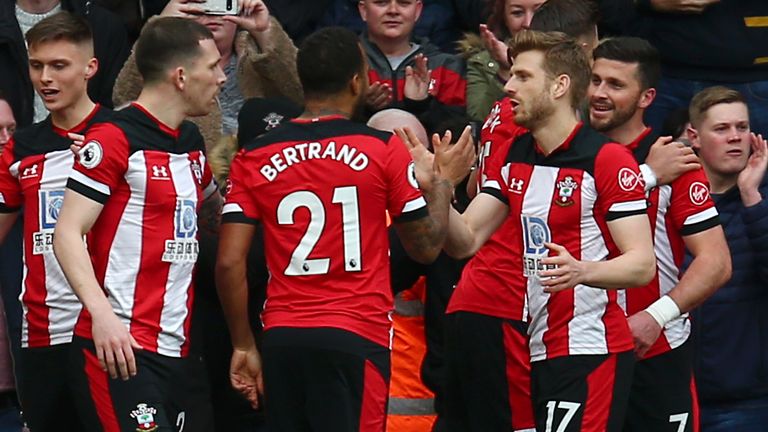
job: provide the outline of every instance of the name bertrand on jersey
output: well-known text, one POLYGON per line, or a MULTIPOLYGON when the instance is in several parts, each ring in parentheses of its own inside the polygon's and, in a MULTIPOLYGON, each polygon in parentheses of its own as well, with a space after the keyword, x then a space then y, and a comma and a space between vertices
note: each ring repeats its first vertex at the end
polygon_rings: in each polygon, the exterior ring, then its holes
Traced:
POLYGON ((276 179, 279 174, 295 164, 314 159, 329 159, 338 161, 347 165, 355 171, 362 171, 369 165, 369 159, 367 155, 356 148, 346 144, 337 145, 336 141, 329 141, 326 143, 315 142, 305 143, 300 143, 285 147, 280 150, 269 157, 269 162, 260 168, 260 172, 266 180, 270 182, 276 179))

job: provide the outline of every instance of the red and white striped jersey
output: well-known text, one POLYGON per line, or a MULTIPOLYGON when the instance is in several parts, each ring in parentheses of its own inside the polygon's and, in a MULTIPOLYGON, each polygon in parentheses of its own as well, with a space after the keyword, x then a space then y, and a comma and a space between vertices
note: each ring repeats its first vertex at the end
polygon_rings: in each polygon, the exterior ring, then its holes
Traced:
POLYGON ((223 216, 223 223, 255 223, 258 219, 263 223, 265 252, 270 275, 262 318, 265 330, 277 327, 313 328, 332 327, 355 333, 383 346, 391 346, 391 321, 389 317, 393 307, 388 256, 387 211, 395 222, 413 220, 427 216, 426 202, 417 187, 413 162, 405 146, 395 134, 372 129, 337 116, 331 116, 312 121, 293 120, 245 145, 232 164, 223 216))
MULTIPOLYGON (((496 317, 521 321, 527 320, 527 309, 524 277, 520 270, 522 266, 521 257, 514 255, 515 247, 508 240, 519 223, 518 219, 508 217, 507 219, 469 261, 464 268, 460 279, 452 295, 446 312, 468 311, 496 317)), ((515 138, 528 131, 514 122, 514 115, 509 98, 504 98, 495 103, 481 130, 481 145, 479 161, 478 188, 488 177, 488 173, 498 171, 504 163, 510 147, 515 138)))
POLYGON ((529 328, 531 360, 537 361, 564 356, 588 354, 593 355, 622 352, 634 348, 624 313, 616 302, 617 292, 583 285, 552 294, 544 293, 538 274, 545 268, 540 261, 549 254, 544 242, 553 242, 564 246, 576 260, 601 261, 617 256, 618 251, 609 234, 606 222, 624 217, 645 214, 646 206, 642 180, 637 163, 626 147, 611 143, 603 136, 580 123, 562 145, 550 154, 544 155, 529 132, 518 138, 510 148, 504 166, 485 181, 483 192, 497 197, 510 206, 510 216, 517 221, 507 240, 515 249, 513 255, 518 262, 526 286, 530 320, 529 328))
MULTIPOLYGON (((657 274, 647 286, 634 288, 619 292, 619 303, 629 316, 645 309, 661 297, 669 293, 679 282, 681 268, 685 254, 685 246, 683 237, 705 231, 720 224, 718 213, 709 194, 709 183, 702 169, 683 174, 668 185, 663 185, 653 189, 648 196, 649 207, 648 212, 653 234, 655 252, 657 259, 657 274)), ((687 312, 665 326, 656 342, 643 358, 650 358, 667 352, 682 345, 689 338, 691 327, 687 312)), ((633 152, 638 163, 644 162, 656 138, 649 127, 633 142, 626 146, 633 152)))
POLYGON ((108 119, 112 111, 97 106, 81 123, 69 130, 64 130, 54 126, 50 117, 16 133, 5 149, 0 160, 0 212, 15 212, 23 210, 23 277, 20 297, 22 308, 22 324, 21 343, 23 348, 39 348, 71 342, 74 327, 81 308, 81 304, 68 283, 53 253, 52 244, 54 229, 63 199, 64 191, 75 158, 69 148, 72 142, 66 135, 70 132, 81 134, 93 124, 108 119))
MULTIPOLYGON (((67 185, 72 190, 100 203, 104 206, 90 233, 88 248, 97 279, 105 291, 116 315, 128 326, 131 334, 145 350, 172 357, 185 356, 189 347, 188 339, 193 293, 193 274, 198 253, 198 236, 197 212, 203 200, 217 191, 205 157, 203 138, 193 123, 185 122, 176 130, 166 127, 138 104, 116 112, 110 122, 98 125, 89 130, 67 185)), ((84 308, 74 332, 79 336, 91 339, 91 318, 84 308)))

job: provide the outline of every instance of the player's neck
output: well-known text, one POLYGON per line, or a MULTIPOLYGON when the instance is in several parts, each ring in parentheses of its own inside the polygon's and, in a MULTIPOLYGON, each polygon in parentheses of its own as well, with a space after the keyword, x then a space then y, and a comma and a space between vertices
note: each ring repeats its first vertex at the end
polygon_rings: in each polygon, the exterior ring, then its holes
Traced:
POLYGON ((625 123, 613 129, 603 132, 607 136, 614 142, 626 145, 633 143, 643 132, 647 128, 642 119, 642 113, 638 111, 638 113, 625 123))
POLYGON ((338 99, 318 101, 309 100, 305 101, 305 109, 299 118, 302 119, 313 119, 330 116, 341 116, 348 119, 352 116, 353 109, 351 105, 338 100, 338 99))
POLYGON ((388 57, 397 56, 402 56, 408 53, 411 50, 410 37, 397 39, 383 38, 384 37, 378 38, 369 35, 369 39, 375 44, 384 55, 388 57))
POLYGON ((145 87, 137 99, 136 102, 163 124, 173 130, 178 129, 182 122, 187 116, 183 109, 184 105, 184 101, 168 92, 164 91, 158 87, 151 88, 145 87))
POLYGON ((16 3, 22 10, 28 13, 35 14, 41 14, 46 13, 50 11, 60 3, 60 0, 17 0, 16 3))
POLYGON ((91 101, 89 97, 86 95, 76 103, 68 107, 51 112, 51 121, 55 127, 65 130, 69 130, 80 124, 89 116, 95 107, 95 103, 91 101))
POLYGON ((575 110, 563 107, 558 107, 554 113, 531 131, 539 147, 547 154, 549 154, 563 144, 571 134, 578 123, 579 119, 575 110))

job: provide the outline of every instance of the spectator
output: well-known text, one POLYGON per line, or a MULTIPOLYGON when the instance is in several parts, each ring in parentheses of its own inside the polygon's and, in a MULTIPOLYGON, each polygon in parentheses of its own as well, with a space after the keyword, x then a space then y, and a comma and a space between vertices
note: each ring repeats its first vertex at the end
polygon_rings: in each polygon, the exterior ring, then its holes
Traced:
MULTIPOLYGON (((224 16, 203 15, 200 5, 192 0, 170 0, 160 16, 178 16, 196 20, 211 29, 221 56, 220 65, 228 78, 221 92, 218 105, 206 116, 189 119, 198 125, 209 149, 214 146, 222 135, 236 134, 238 113, 245 99, 253 97, 272 97, 283 96, 298 104, 302 104, 303 96, 296 72, 295 61, 296 49, 278 22, 274 19, 261 1, 255 1, 252 15, 224 16), (237 31, 238 25, 242 31, 237 31)), ((135 58, 131 55, 120 73, 113 93, 115 104, 122 105, 135 99, 142 88, 142 82, 135 65, 135 58)))
MULTIPOLYGON (((10 303, 18 303, 17 297, 0 295, 0 430, 11 432, 21 432, 22 428, 18 398, 17 399, 13 364, 11 354, 11 340, 9 333, 8 317, 6 316, 3 298, 7 298, 10 303)), ((16 125, 14 116, 10 106, 0 92, 0 157, 4 148, 15 131, 16 125)), ((0 292, 5 293, 1 286, 2 282, 0 280, 0 292)), ((4 266, 8 264, 1 258, 4 266)), ((5 243, 0 248, 5 249, 5 243)), ((2 272, 7 271, 3 268, 2 272)))
POLYGON ((102 7, 83 0, 47 0, 43 1, 26 0, 4 1, 0 5, 0 38, 3 42, 0 46, 0 89, 4 91, 14 112, 18 113, 17 122, 20 126, 26 126, 43 120, 48 114, 40 96, 33 91, 27 68, 28 58, 23 35, 35 24, 45 18, 63 10, 85 17, 93 29, 94 37, 94 48, 99 64, 99 72, 89 81, 88 93, 93 101, 107 107, 112 107, 112 90, 119 71, 128 55, 129 46, 126 33, 119 18, 102 7))
POLYGON ((467 59, 467 112, 472 120, 479 121, 485 119, 494 103, 504 96, 503 86, 509 78, 509 71, 510 65, 507 56, 507 47, 504 41, 522 29, 529 27, 535 11, 543 4, 545 0, 494 0, 492 11, 487 23, 479 25, 481 37, 469 32, 461 42, 461 47, 464 55, 467 59))
POLYGON ((768 3, 763 0, 699 0, 695 1, 679 0, 601 0, 601 7, 608 14, 613 13, 610 9, 620 9, 619 31, 648 39, 661 53, 663 72, 656 99, 646 114, 646 123, 658 130, 668 115, 676 109, 687 107, 693 95, 710 86, 723 85, 737 90, 744 96, 749 107, 751 131, 768 135, 768 46, 765 42, 768 38, 768 28, 763 23, 768 13, 768 3))
POLYGON ((694 363, 701 410, 701 432, 724 432, 739 431, 768 432, 768 365, 765 360, 768 349, 768 314, 768 290, 768 185, 765 174, 768 163, 768 149, 762 136, 750 132, 749 113, 745 97, 735 90, 718 86, 703 90, 692 98, 690 109, 691 128, 688 135, 701 160, 711 186, 712 196, 722 221, 733 263, 733 275, 725 285, 693 313, 694 363))
POLYGON ((416 115, 427 129, 432 129, 447 116, 464 112, 466 92, 465 67, 461 59, 441 52, 426 40, 413 38, 414 27, 421 14, 423 5, 421 0, 364 0, 359 3, 359 9, 367 29, 361 37, 370 67, 369 74, 370 85, 366 101, 369 111, 374 112, 389 107, 401 108, 416 115))

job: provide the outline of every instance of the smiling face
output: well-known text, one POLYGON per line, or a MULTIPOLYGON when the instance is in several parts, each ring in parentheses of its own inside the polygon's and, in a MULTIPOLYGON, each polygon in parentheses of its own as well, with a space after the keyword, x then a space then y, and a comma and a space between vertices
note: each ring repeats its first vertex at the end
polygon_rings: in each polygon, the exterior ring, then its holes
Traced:
POLYGON ((505 0, 504 11, 504 21, 507 29, 511 36, 523 29, 529 28, 532 19, 535 11, 546 1, 543 0, 505 0))
POLYGON ((422 4, 421 0, 363 0, 359 2, 359 9, 362 19, 366 22, 368 33, 374 40, 380 38, 394 40, 405 40, 410 39, 412 33, 416 22, 421 14, 422 4))
POLYGON ((723 177, 737 176, 746 166, 750 154, 751 142, 748 109, 744 103, 738 102, 734 103, 725 103, 714 105, 707 110, 696 129, 689 131, 689 136, 702 161, 708 172, 723 177))
POLYGON ((87 44, 78 44, 65 40, 54 40, 34 44, 29 47, 29 73, 35 90, 41 97, 47 110, 54 112, 71 107, 83 98, 87 98, 87 82, 97 71, 97 61, 92 55, 87 44))
POLYGON ((601 132, 607 133, 625 124, 636 115, 642 115, 638 110, 647 108, 652 99, 648 89, 642 90, 638 75, 638 64, 598 58, 594 63, 592 70, 592 76, 588 92, 590 122, 593 128, 601 132))
POLYGON ((504 88, 506 93, 509 97, 515 114, 515 122, 521 126, 533 130, 539 125, 541 121, 553 113, 555 109, 554 102, 551 97, 549 89, 552 83, 552 79, 547 74, 543 67, 544 53, 540 51, 525 51, 516 56, 511 71, 511 76, 504 88))

